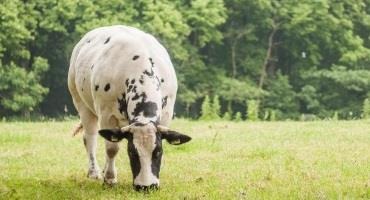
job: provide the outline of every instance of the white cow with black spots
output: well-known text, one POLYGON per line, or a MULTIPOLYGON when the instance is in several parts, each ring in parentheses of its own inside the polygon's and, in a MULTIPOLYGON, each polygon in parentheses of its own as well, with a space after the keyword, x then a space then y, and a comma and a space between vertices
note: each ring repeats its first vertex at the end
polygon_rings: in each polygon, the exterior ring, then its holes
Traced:
POLYGON ((166 139, 170 144, 180 144, 190 141, 190 137, 168 129, 169 124, 172 119, 177 89, 177 81, 174 69, 167 51, 152 35, 128 26, 109 26, 95 29, 87 33, 79 42, 73 50, 70 63, 68 78, 68 86, 75 106, 79 114, 84 132, 83 140, 87 151, 89 163, 88 177, 97 179, 101 177, 96 155, 98 129, 101 136, 105 137, 106 155, 106 161, 103 173, 104 182, 108 184, 115 184, 117 180, 117 173, 115 167, 115 157, 119 149, 118 142, 124 138, 128 141, 128 151, 135 189, 157 188, 159 184, 159 174, 162 155, 162 139, 166 139))

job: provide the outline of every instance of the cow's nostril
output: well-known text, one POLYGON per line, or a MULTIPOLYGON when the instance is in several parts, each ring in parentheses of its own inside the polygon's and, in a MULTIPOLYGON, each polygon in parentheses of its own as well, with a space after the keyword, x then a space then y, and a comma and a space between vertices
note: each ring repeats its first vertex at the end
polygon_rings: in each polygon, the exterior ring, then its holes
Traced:
POLYGON ((146 192, 150 190, 157 190, 158 188, 158 184, 153 184, 148 186, 138 185, 134 185, 135 190, 138 191, 144 191, 146 192))

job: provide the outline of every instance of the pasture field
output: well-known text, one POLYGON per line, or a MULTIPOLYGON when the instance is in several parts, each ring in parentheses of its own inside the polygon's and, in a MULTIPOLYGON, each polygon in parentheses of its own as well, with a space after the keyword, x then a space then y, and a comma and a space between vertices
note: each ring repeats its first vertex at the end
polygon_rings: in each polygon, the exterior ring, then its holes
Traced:
MULTIPOLYGON (((0 122, 0 199, 199 199, 370 199, 370 121, 332 121, 298 122, 200 122, 179 119, 172 123, 171 128, 186 133, 192 137, 192 141, 181 146, 164 145, 164 158, 160 175, 161 181, 161 190, 146 194, 135 192, 132 187, 132 178, 126 148, 126 141, 121 142, 121 149, 117 157, 118 185, 112 188, 102 185, 102 181, 86 179, 87 167, 87 160, 81 134, 75 137, 71 137, 71 131, 77 121, 57 122, 0 122)), ((99 138, 98 154, 99 166, 103 168, 104 160, 103 138, 99 138)))

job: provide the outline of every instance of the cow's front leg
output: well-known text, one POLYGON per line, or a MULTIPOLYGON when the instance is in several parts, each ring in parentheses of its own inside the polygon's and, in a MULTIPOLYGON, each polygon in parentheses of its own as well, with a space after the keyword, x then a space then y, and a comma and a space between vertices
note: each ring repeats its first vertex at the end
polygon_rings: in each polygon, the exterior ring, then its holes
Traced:
POLYGON ((109 185, 113 185, 117 183, 117 172, 115 166, 115 157, 119 150, 119 148, 118 143, 108 142, 110 141, 105 141, 106 151, 106 162, 104 172, 104 182, 109 185))

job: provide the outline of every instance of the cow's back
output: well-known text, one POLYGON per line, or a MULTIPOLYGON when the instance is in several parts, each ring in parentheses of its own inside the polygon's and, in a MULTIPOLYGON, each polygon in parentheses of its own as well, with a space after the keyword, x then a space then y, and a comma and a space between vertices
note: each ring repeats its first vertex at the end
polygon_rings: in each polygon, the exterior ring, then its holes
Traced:
POLYGON ((169 103, 167 111, 162 111, 162 113, 171 112, 166 114, 172 117, 174 100, 176 98, 177 82, 173 67, 167 52, 163 46, 152 36, 137 29, 131 27, 121 26, 113 26, 94 29, 85 35, 79 42, 74 49, 72 54, 68 80, 70 91, 75 101, 79 101, 98 117, 108 117, 113 115, 120 120, 124 121, 125 116, 121 113, 119 99, 121 99, 128 86, 125 82, 129 79, 136 78, 142 76, 143 71, 149 68, 153 65, 161 82, 160 92, 163 97, 168 97, 173 100, 169 103))

